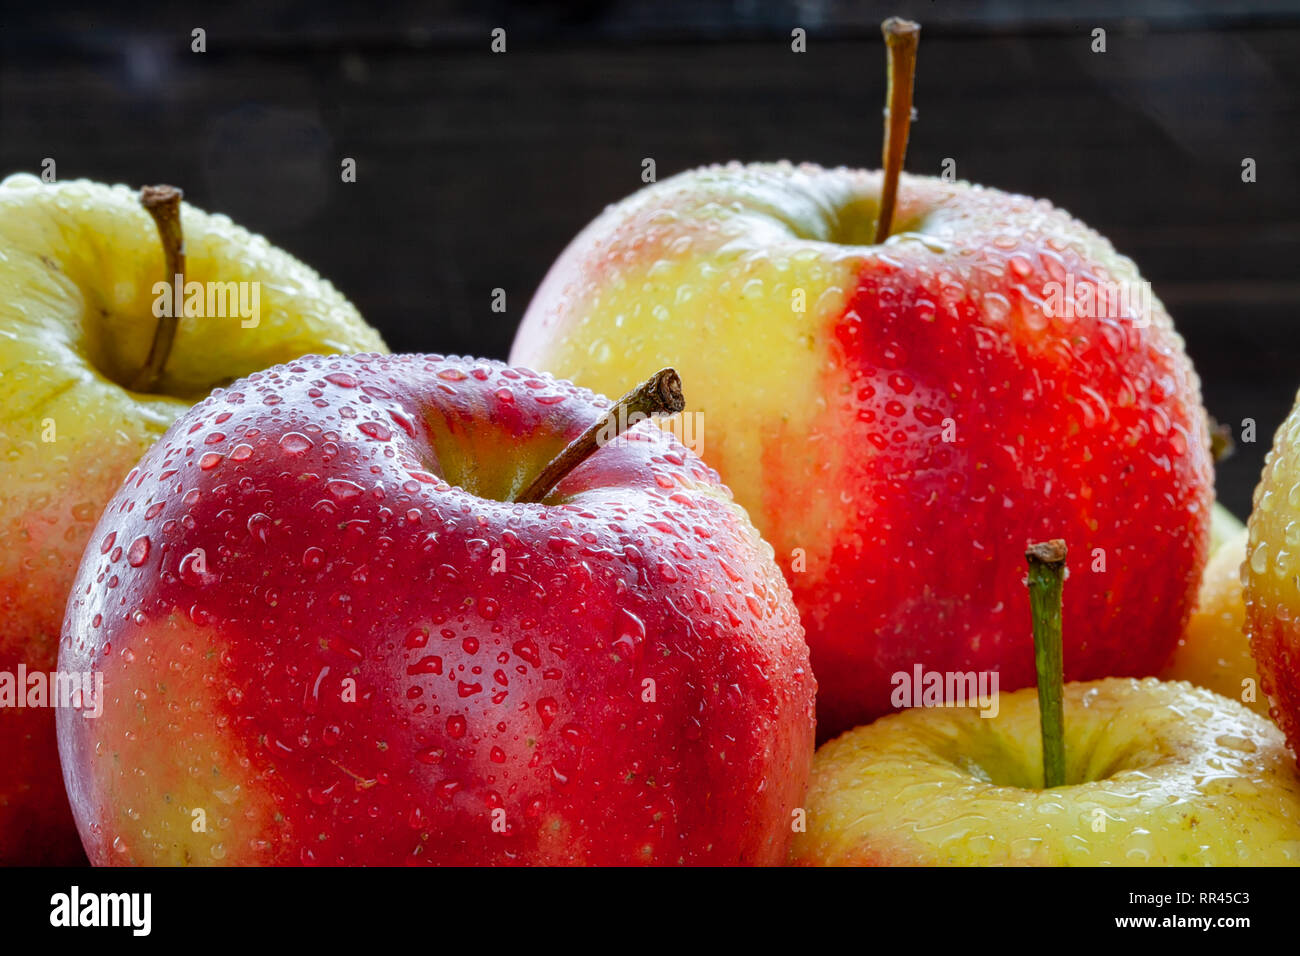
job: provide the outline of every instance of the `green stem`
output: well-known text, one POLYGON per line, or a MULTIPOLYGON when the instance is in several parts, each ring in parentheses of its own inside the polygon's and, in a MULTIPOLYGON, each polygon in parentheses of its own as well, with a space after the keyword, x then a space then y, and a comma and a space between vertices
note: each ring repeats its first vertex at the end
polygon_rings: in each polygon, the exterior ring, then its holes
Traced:
POLYGON ((1041 729, 1044 788, 1051 788, 1065 784, 1065 757, 1063 703, 1062 595, 1067 548, 1064 540, 1055 539, 1031 545, 1025 552, 1029 567, 1028 583, 1032 617, 1041 729))

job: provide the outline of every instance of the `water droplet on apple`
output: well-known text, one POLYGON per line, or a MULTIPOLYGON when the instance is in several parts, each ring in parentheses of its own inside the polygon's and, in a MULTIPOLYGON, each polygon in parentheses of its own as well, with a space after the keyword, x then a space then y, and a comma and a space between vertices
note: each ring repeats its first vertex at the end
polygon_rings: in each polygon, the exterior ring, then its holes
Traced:
POLYGON ((537 701, 537 711, 542 723, 544 729, 549 729, 558 714, 558 705, 556 700, 551 697, 544 697, 537 701))
POLYGON ((626 608, 619 608, 616 617, 617 635, 613 643, 614 649, 625 659, 633 659, 638 656, 645 640, 646 630, 644 622, 636 615, 626 608))
POLYGON ((1222 734, 1215 738, 1216 745, 1231 750, 1243 753, 1256 753, 1258 748, 1252 738, 1233 734, 1222 734))
POLYGON ((312 448, 314 444, 310 438, 298 432, 289 432, 281 437, 278 444, 284 454, 297 456, 303 454, 312 448))
POLYGON ((272 522, 270 517, 264 513, 258 512, 249 517, 247 524, 247 529, 252 537, 262 543, 266 543, 268 531, 272 522))
POLYGON ((448 779, 443 781, 436 785, 435 790, 437 797, 444 802, 449 802, 461 786, 460 781, 448 779))
POLYGON ((407 667, 406 672, 408 676, 414 676, 422 674, 442 675, 443 671, 443 662, 441 657, 433 655, 429 655, 422 658, 417 662, 407 667))
POLYGON ((132 567, 141 567, 147 560, 150 552, 151 544, 149 537, 142 535, 133 541, 126 552, 128 564, 132 567))
POLYGON ((514 643, 512 649, 515 655, 516 655, 534 667, 539 667, 541 663, 539 650, 536 644, 530 640, 521 640, 514 643))
POLYGON ((182 558, 179 565, 178 572, 181 581, 189 586, 196 587, 202 585, 204 576, 202 569, 205 563, 205 556, 196 549, 182 558))
POLYGON ((389 412, 390 417, 399 427, 411 437, 416 437, 416 430, 414 425, 410 419, 401 411, 394 409, 390 409, 389 412))
POLYGON ((364 489, 354 482, 343 479, 332 479, 326 483, 326 489, 336 500, 343 501, 354 498, 364 493, 364 489))

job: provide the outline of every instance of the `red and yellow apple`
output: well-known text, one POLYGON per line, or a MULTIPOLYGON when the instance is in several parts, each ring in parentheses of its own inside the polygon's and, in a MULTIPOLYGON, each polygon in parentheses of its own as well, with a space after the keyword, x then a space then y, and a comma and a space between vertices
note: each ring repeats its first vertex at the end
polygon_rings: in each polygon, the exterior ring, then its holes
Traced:
POLYGON ((784 859, 813 755, 815 689, 799 619, 772 553, 712 470, 653 424, 635 427, 602 444, 539 499, 528 493, 563 447, 611 415, 609 401, 549 376, 473 359, 364 356, 308 357, 238 381, 192 409, 148 452, 107 507, 78 573, 62 634, 61 668, 104 673, 103 716, 59 711, 59 741, 70 798, 87 852, 94 864, 777 863, 784 859))
POLYGON ((1255 493, 1249 521, 1242 576, 1246 623, 1252 653, 1261 677, 1264 692, 1272 699, 1273 713, 1293 749, 1300 754, 1300 400, 1276 433, 1255 493))
POLYGON ((881 173, 784 164, 710 166, 653 185, 609 208, 576 237, 552 268, 523 318, 510 358, 608 393, 642 368, 673 364, 690 383, 703 452, 775 549, 801 612, 819 682, 819 733, 831 736, 890 710, 891 676, 920 664, 935 671, 999 670, 1004 690, 1033 683, 1033 650, 1016 635, 1027 612, 1019 555, 1027 541, 1061 535, 1083 556, 1066 599, 1067 678, 1154 674, 1168 660, 1192 608, 1206 553, 1214 486, 1207 425, 1196 374, 1162 305, 1148 295, 1135 265, 1100 235, 1044 201, 928 177, 902 176, 891 234, 881 243, 873 235, 881 204, 881 173))
MULTIPOLYGON (((306 266, 221 216, 183 207, 188 281, 259 283, 257 322, 244 317, 182 318, 160 381, 146 393, 128 388, 145 362, 158 323, 154 285, 167 277, 158 232, 134 191, 82 181, 46 184, 27 174, 0 181, 0 483, 0 671, 13 683, 21 673, 54 669, 64 606, 84 547, 104 505, 142 454, 189 405, 217 385, 305 352, 375 350, 384 346, 347 300, 306 266)), ((0 864, 70 863, 82 858, 59 771, 53 716, 48 707, 20 707, 10 699, 0 709, 0 864)))

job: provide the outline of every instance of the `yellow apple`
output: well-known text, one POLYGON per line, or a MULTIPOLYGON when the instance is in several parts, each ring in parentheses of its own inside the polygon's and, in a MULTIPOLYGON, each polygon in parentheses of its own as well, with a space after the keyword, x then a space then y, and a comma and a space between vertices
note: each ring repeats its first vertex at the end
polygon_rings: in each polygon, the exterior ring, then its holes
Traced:
POLYGON ((1247 530, 1237 522, 1238 527, 1213 552, 1202 578, 1196 609, 1191 616, 1173 658, 1160 675, 1164 680, 1184 680, 1242 702, 1253 711, 1267 717, 1270 709, 1268 698, 1264 693, 1245 629, 1245 609, 1240 573, 1246 550, 1247 530))
POLYGON ((796 833, 790 861, 802 865, 1294 865, 1300 862, 1300 781, 1281 733, 1273 724, 1231 700, 1183 682, 1112 678, 1064 685, 1065 785, 1044 790, 1037 692, 1033 687, 1000 696, 997 715, 985 718, 974 708, 919 708, 892 715, 849 732, 822 747, 815 756, 813 780, 805 800, 806 832, 796 833))
POLYGON ((1211 510, 1209 553, 1211 557, 1228 541, 1240 532, 1245 526, 1233 513, 1216 501, 1211 510))
MULTIPOLYGON (((130 390, 153 346, 161 293, 154 286, 169 279, 158 228, 132 189, 83 181, 45 184, 31 175, 14 175, 0 182, 0 549, 0 675, 9 674, 11 693, 19 670, 48 672, 54 668, 64 607, 84 546, 102 508, 146 449, 195 401, 217 386, 308 352, 383 351, 383 341, 342 295, 307 266, 222 216, 183 206, 185 281, 223 293, 232 288, 259 308, 181 316, 159 380, 147 393, 130 390)), ((67 862, 79 858, 80 849, 58 766, 51 708, 0 706, 0 864, 67 862)))

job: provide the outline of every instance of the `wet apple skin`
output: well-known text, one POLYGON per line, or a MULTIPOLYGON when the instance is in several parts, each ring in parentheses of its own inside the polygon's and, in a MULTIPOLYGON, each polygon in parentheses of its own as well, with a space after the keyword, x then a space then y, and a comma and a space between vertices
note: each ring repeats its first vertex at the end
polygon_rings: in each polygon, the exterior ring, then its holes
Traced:
POLYGON ((638 192, 602 213, 560 256, 530 305, 511 357, 605 392, 637 370, 672 364, 695 386, 691 408, 703 413, 704 459, 717 469, 777 553, 805 625, 819 683, 819 735, 825 739, 891 710, 891 675, 918 664, 939 672, 999 669, 1003 691, 1034 682, 1022 553, 1029 542, 1061 537, 1070 545, 1070 578, 1065 593, 1066 677, 1072 680, 1155 673, 1168 661, 1193 605, 1207 548, 1214 479, 1198 379, 1167 313, 1154 295, 1142 314, 1123 308, 1117 317, 1047 316, 1044 303, 1047 283, 1141 283, 1137 268, 1103 237, 1045 201, 927 177, 903 175, 893 237, 878 247, 864 237, 880 187, 879 173, 786 164, 733 164, 690 171, 638 192))
POLYGON ((556 489, 562 503, 518 504, 479 497, 440 480, 446 474, 498 494, 515 490, 608 405, 585 390, 495 363, 424 356, 305 359, 219 391, 179 422, 142 462, 102 519, 81 570, 63 634, 63 666, 103 668, 108 701, 102 719, 61 718, 61 746, 75 815, 95 863, 441 863, 445 864, 776 863, 783 860, 812 757, 814 685, 798 617, 770 552, 710 469, 655 427, 643 425, 587 460, 556 489), (99 552, 107 536, 152 542, 140 567, 99 552), (181 562, 198 547, 205 550, 206 575, 181 562), (204 810, 207 832, 193 832, 194 810, 204 810))

